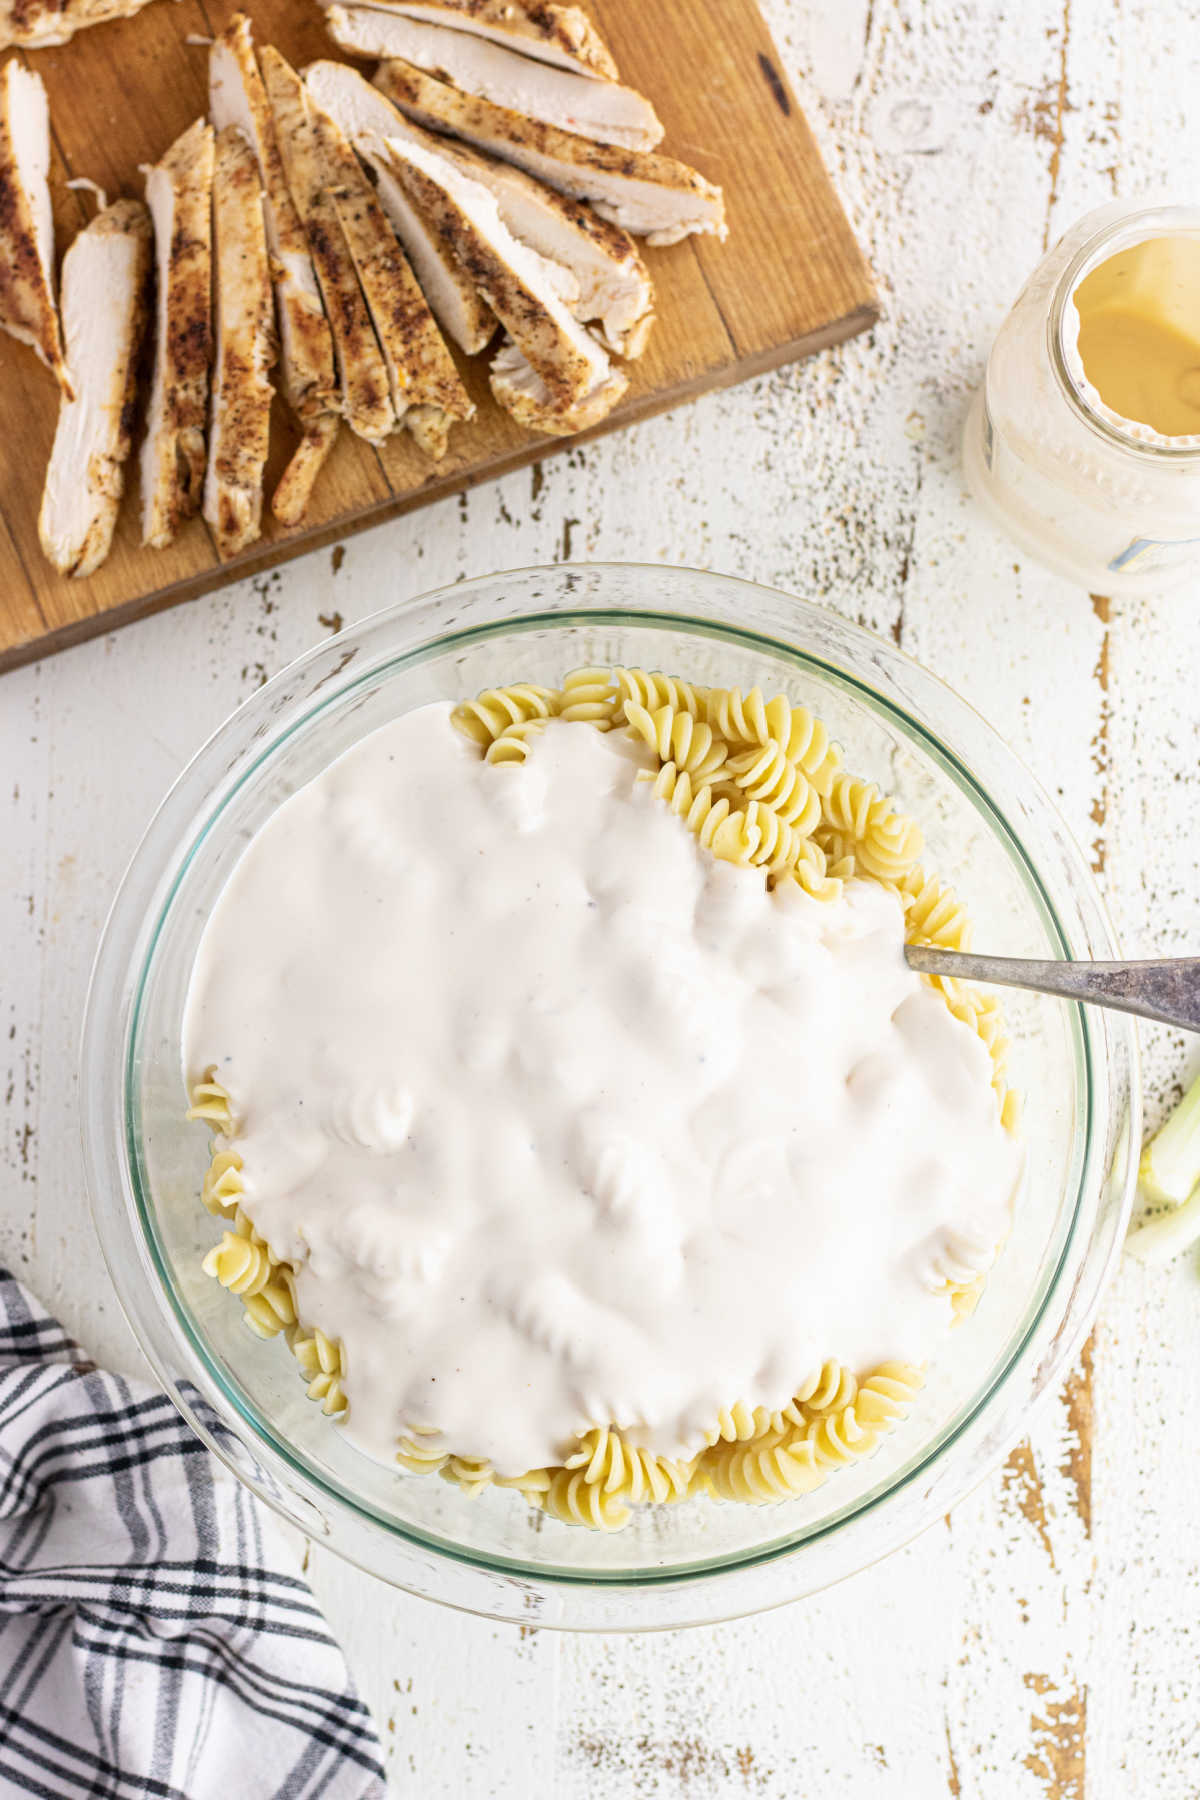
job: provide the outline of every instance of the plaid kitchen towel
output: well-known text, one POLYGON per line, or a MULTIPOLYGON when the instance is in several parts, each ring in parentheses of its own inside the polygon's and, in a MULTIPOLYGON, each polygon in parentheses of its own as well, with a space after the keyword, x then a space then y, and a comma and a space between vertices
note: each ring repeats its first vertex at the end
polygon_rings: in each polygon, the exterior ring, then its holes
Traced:
POLYGON ((0 1269, 0 1796, 33 1795, 62 1800, 381 1800, 386 1790, 373 1726, 290 1551, 265 1509, 212 1457, 163 1394, 99 1370, 12 1276, 0 1269))

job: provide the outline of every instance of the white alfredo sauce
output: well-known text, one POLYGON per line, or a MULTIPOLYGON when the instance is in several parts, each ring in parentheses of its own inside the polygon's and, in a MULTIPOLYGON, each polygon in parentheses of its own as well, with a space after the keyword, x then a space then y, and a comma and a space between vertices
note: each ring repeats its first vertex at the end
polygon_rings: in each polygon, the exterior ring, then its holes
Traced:
POLYGON ((943 1274, 986 1267, 1008 1227, 1022 1153, 998 1122, 986 1049, 904 965, 900 907, 882 888, 855 881, 831 904, 713 859, 636 774, 642 754, 618 735, 554 721, 523 766, 489 766, 435 704, 371 734, 280 807, 249 845, 215 907, 198 951, 184 1018, 184 1069, 190 1084, 212 1069, 232 1097, 248 1214, 279 1256, 296 1261, 299 1316, 343 1344, 351 1439, 387 1461, 405 1427, 437 1427, 445 1448, 491 1460, 502 1476, 558 1461, 589 1426, 616 1422, 661 1454, 696 1450, 721 1410, 740 1400, 778 1408, 830 1356, 862 1372, 884 1359, 925 1360, 951 1321, 943 1274))

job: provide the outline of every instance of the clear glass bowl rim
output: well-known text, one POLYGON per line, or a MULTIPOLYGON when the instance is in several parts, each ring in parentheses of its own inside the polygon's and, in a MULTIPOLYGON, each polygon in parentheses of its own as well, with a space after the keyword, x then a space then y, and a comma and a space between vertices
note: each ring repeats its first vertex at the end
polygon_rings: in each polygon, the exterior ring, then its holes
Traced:
MULTIPOLYGON (((338 1534, 304 1490, 316 1487, 335 1514, 356 1510, 369 1531, 382 1531, 427 1564, 421 1572, 381 1571, 395 1584, 492 1617, 530 1618, 530 1591, 568 1590, 562 1617, 542 1616, 538 1622, 581 1628, 615 1629, 610 1608, 599 1621, 572 1603, 599 1586, 613 1596, 655 1593, 669 1601, 667 1617, 630 1620, 629 1628, 646 1629, 727 1617, 787 1601, 850 1572, 847 1567, 815 1583, 786 1583, 776 1598, 747 1605, 712 1591, 766 1565, 794 1563, 809 1546, 874 1512, 911 1485, 975 1425, 1027 1355, 1068 1266, 1095 1151, 1093 1036, 1085 1027, 1079 1035, 1087 1132, 1072 1220, 1055 1270, 1004 1365, 961 1415, 887 1485, 807 1532, 721 1562, 684 1569, 584 1573, 513 1563, 413 1532, 321 1482, 230 1388, 176 1296, 162 1259, 140 1173, 136 1108, 130 1104, 139 1007, 155 945, 182 876, 239 786, 293 734, 360 684, 454 648, 518 630, 600 620, 696 632, 782 655, 799 667, 814 667, 886 716, 967 790, 1008 848, 1061 950, 1069 949, 1062 922, 1019 835, 971 767, 927 721, 865 677, 788 638, 778 626, 732 625, 716 603, 709 612, 697 592, 737 592, 740 617, 752 612, 751 597, 784 605, 796 623, 867 646, 881 676, 903 670, 949 711, 983 732, 1019 781, 1026 801, 1052 817, 1077 860, 1072 874, 1088 901, 1099 954, 1117 955, 1115 938, 1085 862, 1037 781, 978 713, 941 681, 891 644, 827 609, 738 578, 692 570, 625 563, 549 566, 483 576, 380 611, 297 658, 221 724, 182 772, 148 826, 114 900, 96 956, 83 1030, 81 1086, 85 1168, 101 1245, 125 1315, 158 1377, 194 1429, 238 1476, 301 1529, 334 1539, 338 1534), (557 584, 559 595, 532 608, 498 612, 483 623, 432 631, 447 610, 501 584, 557 584), (575 584, 642 573, 689 603, 652 609, 572 603, 575 584), (174 1366, 183 1361, 186 1375, 228 1429, 231 1408, 268 1470, 255 1480, 181 1390, 174 1366), (429 1577, 428 1556, 484 1577, 486 1592, 442 1591, 429 1577), (231 739, 243 740, 252 721, 258 722, 217 787, 204 786, 231 739), (356 667, 357 654, 392 629, 405 641, 356 667), (120 1085, 118 1146, 101 1098, 120 1085), (156 1282, 152 1294, 130 1274, 148 1260, 156 1282), (107 1177, 119 1168, 123 1206, 114 1210, 107 1177), (302 699, 289 710, 288 687, 300 686, 302 699), (190 789, 206 787, 198 814, 190 789), (160 1341, 164 1327, 173 1336, 169 1356, 160 1341), (508 1604, 507 1583, 524 1597, 508 1604), (685 1597, 703 1586, 704 1603, 685 1597), (113 1056, 114 1027, 122 1048, 113 1056)), ((1088 1282, 1089 1298, 1046 1366, 1038 1365, 1037 1400, 1085 1337, 1120 1245, 1119 1230, 1102 1267, 1088 1282)), ((1136 1032, 1131 1021, 1116 1016, 1129 1061, 1130 1138, 1140 1138, 1136 1032)), ((891 1552, 923 1527, 924 1521, 878 1548, 868 1561, 891 1552)), ((1124 1182, 1123 1217, 1128 1218, 1137 1163, 1131 1158, 1124 1182)), ((956 1501, 988 1472, 978 1466, 954 1496, 956 1501)), ((349 1559, 372 1566, 361 1550, 333 1542, 349 1559)))

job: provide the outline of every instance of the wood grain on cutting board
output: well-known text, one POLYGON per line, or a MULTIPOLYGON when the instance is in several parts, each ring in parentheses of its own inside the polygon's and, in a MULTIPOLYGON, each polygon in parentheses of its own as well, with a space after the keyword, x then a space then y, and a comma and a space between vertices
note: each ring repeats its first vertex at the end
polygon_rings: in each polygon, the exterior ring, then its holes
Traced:
MULTIPOLYGON (((811 353, 868 327, 879 314, 873 285, 781 67, 755 0, 596 0, 591 9, 628 82, 648 92, 667 130, 663 149, 695 165, 725 188, 731 233, 726 245, 702 238, 646 254, 656 286, 658 320, 644 357, 630 366, 630 395, 590 437, 811 353)), ((36 516, 58 408, 54 382, 29 351, 0 335, 0 668, 30 659, 222 584, 379 520, 553 453, 564 444, 522 431, 490 400, 484 359, 459 360, 479 410, 471 425, 455 428, 446 460, 435 468, 403 433, 376 451, 344 430, 317 484, 306 523, 289 533, 268 517, 262 541, 223 564, 202 521, 194 519, 165 552, 140 547, 136 455, 112 553, 99 572, 80 582, 59 577, 41 557, 36 516)), ((91 196, 67 188, 70 177, 89 176, 114 197, 143 191, 139 165, 155 161, 206 105, 207 53, 203 44, 236 10, 233 0, 160 0, 132 19, 93 28, 61 48, 26 53, 49 91, 54 139, 53 188, 60 255, 95 206, 91 196)), ((257 42, 274 42, 298 65, 331 52, 316 0, 260 0, 249 7, 257 42)), ((267 483, 269 493, 295 442, 294 425, 277 402, 267 483)))

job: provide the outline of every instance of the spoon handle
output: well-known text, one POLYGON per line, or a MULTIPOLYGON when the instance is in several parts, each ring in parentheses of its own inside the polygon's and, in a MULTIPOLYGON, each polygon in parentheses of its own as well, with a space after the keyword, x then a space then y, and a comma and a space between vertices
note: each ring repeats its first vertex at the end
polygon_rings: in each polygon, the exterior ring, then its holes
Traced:
POLYGON ((1050 961, 994 957, 910 944, 906 948, 907 963, 915 972, 1032 990, 1123 1011, 1193 1031, 1200 1031, 1200 957, 1121 962, 1050 961))

